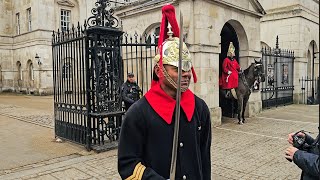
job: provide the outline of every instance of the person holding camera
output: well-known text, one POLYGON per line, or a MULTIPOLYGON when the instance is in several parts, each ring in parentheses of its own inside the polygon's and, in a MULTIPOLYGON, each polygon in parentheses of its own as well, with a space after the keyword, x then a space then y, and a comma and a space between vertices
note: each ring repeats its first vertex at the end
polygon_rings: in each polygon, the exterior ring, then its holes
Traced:
POLYGON ((124 102, 126 112, 128 110, 131 105, 140 99, 140 95, 141 91, 140 88, 135 81, 134 74, 132 73, 128 73, 127 77, 127 81, 122 85, 122 98, 124 102))
POLYGON ((314 139, 309 135, 303 131, 300 131, 296 133, 290 133, 288 136, 288 141, 292 146, 288 147, 285 152, 285 157, 287 160, 292 161, 302 170, 301 179, 302 180, 317 180, 320 178, 319 173, 319 134, 316 139, 314 139))

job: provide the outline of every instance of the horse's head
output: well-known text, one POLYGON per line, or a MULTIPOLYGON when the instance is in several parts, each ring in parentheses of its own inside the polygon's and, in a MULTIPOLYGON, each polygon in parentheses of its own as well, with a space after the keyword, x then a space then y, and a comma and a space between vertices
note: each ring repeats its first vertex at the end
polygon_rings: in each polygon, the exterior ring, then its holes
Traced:
POLYGON ((265 77, 263 64, 260 58, 260 61, 256 61, 255 59, 254 66, 254 75, 256 80, 258 80, 258 82, 265 82, 265 77))

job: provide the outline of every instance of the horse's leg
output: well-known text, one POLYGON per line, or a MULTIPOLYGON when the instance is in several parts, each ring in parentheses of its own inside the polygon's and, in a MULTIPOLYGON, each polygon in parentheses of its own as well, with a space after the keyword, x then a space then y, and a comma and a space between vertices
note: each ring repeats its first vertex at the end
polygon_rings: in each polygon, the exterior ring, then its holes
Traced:
POLYGON ((243 124, 245 121, 245 117, 244 116, 246 108, 247 103, 249 98, 249 96, 245 97, 243 99, 243 105, 242 116, 243 124))
POLYGON ((239 124, 243 124, 243 122, 241 120, 241 114, 243 110, 243 97, 241 96, 236 97, 238 98, 238 102, 237 100, 238 104, 238 111, 237 109, 238 115, 238 122, 239 124))

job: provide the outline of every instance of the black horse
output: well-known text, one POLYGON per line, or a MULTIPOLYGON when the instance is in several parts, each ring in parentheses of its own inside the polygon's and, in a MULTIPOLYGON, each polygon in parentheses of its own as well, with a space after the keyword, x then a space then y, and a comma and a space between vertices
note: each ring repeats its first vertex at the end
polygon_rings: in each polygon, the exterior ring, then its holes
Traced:
MULTIPOLYGON (((237 98, 238 108, 237 112, 238 116, 239 124, 243 124, 245 121, 244 115, 246 106, 248 101, 255 82, 259 83, 265 81, 265 78, 263 65, 261 61, 262 60, 258 61, 254 60, 256 61, 253 63, 246 69, 242 72, 239 72, 239 75, 238 86, 235 90, 237 98)), ((220 94, 221 96, 225 96, 225 92, 224 90, 220 90, 220 94)), ((230 98, 233 98, 232 94, 230 98)))

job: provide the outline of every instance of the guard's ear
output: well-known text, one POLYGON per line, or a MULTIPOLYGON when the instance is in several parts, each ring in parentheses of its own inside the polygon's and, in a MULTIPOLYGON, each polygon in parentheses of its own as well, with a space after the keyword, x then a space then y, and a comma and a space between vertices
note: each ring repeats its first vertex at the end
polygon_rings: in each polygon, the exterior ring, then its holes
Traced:
MULTIPOLYGON (((161 69, 159 65, 157 63, 154 67, 154 72, 158 79, 162 77, 162 75, 160 71, 161 71, 161 69)), ((163 66, 163 68, 164 68, 164 67, 163 66)))

